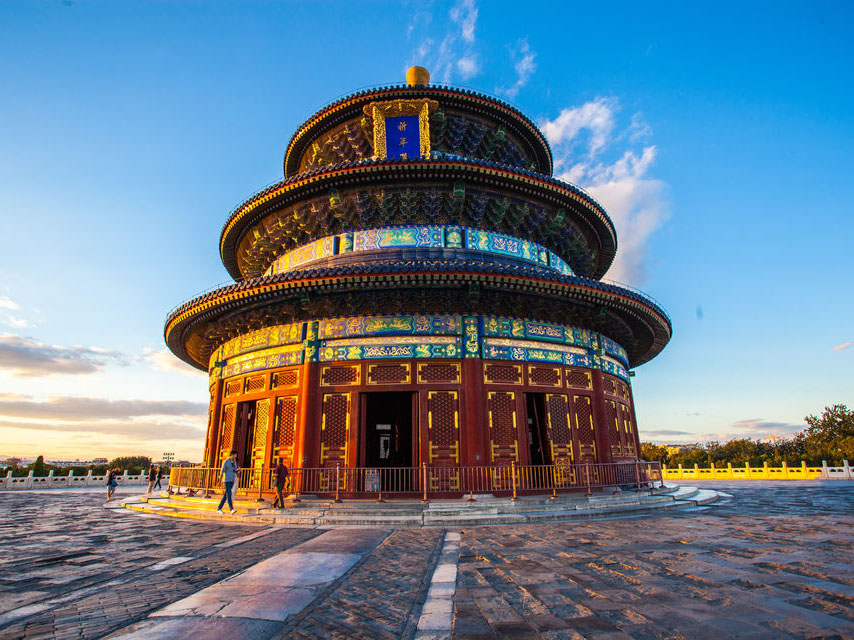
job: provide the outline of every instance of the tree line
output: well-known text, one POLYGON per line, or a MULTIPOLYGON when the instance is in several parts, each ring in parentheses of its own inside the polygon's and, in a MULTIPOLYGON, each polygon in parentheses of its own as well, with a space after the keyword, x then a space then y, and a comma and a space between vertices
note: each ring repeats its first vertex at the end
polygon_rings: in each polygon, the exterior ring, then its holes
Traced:
POLYGON ((729 464, 736 466, 762 466, 766 462, 771 466, 781 466, 784 461, 788 465, 800 465, 803 460, 809 466, 821 466, 823 460, 831 466, 840 466, 845 459, 854 465, 854 410, 850 410, 843 403, 826 407, 821 416, 809 415, 805 417, 807 428, 791 437, 770 442, 762 440, 734 439, 723 443, 719 442, 698 443, 684 446, 677 452, 670 448, 649 443, 641 443, 642 457, 646 460, 657 460, 671 468, 681 465, 688 467, 698 466, 708 468, 713 464, 717 467, 729 464))
POLYGON ((67 466, 59 467, 45 462, 43 456, 39 455, 33 463, 26 465, 11 465, 6 469, 12 471, 13 477, 25 477, 33 470, 33 477, 43 477, 48 476, 50 471, 54 471, 54 475, 67 475, 71 470, 75 476, 85 476, 90 471, 95 475, 105 475, 108 468, 118 468, 123 471, 127 471, 129 475, 137 475, 149 469, 151 462, 150 457, 140 456, 125 456, 114 458, 106 464, 92 465, 67 466))

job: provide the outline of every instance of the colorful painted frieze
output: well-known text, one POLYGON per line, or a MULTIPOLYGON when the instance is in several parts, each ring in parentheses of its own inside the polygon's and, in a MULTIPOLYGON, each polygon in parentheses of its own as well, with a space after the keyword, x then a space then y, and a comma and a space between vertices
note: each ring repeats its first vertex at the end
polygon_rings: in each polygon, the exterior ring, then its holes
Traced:
POLYGON ((419 341, 405 342, 379 342, 337 341, 333 340, 321 342, 319 349, 321 362, 329 362, 349 360, 366 360, 412 358, 459 358, 461 349, 459 338, 448 338, 441 341, 436 339, 425 338, 419 341))
POLYGON ((442 228, 434 226, 414 226, 410 227, 399 227, 361 230, 353 233, 353 251, 364 251, 395 247, 434 247, 441 248, 444 244, 442 228))
POLYGON ((218 350, 212 354, 209 366, 213 366, 214 361, 220 361, 238 355, 271 347, 302 342, 303 336, 304 323, 294 323, 287 325, 279 325, 250 332, 227 342, 218 350))
POLYGON ((620 345, 603 335, 600 335, 600 345, 605 354, 612 356, 621 361, 623 365, 628 365, 628 356, 626 350, 620 345))
POLYGON ((548 262, 549 266, 558 271, 563 275, 567 275, 571 276, 575 275, 574 272, 568 264, 553 252, 549 251, 548 254, 548 262))
POLYGON ((319 338, 323 339, 365 336, 400 335, 460 335, 460 319, 458 315, 446 315, 370 316, 326 319, 319 322, 319 338))
POLYGON ((213 368, 212 375, 223 378, 227 378, 249 372, 303 364, 303 348, 302 344, 284 346, 255 353, 250 353, 234 357, 225 361, 225 366, 213 368))

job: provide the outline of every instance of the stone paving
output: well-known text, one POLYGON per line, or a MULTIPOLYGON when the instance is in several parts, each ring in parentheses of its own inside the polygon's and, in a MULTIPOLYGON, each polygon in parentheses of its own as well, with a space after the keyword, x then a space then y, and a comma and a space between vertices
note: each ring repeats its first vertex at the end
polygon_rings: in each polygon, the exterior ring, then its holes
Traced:
MULTIPOLYGON (((461 639, 500 638, 854 638, 854 571, 851 548, 854 531, 854 482, 706 481, 699 486, 726 491, 734 497, 714 507, 688 512, 565 523, 467 528, 461 534, 452 637, 461 639)), ((102 490, 73 489, 0 493, 0 638, 94 638, 125 633, 165 607, 325 533, 319 529, 237 525, 146 516, 119 509, 104 509, 102 490)), ((392 531, 339 577, 316 592, 300 612, 280 622, 257 620, 250 637, 305 638, 423 638, 417 627, 444 538, 444 529, 426 529, 392 531)), ((207 630, 192 637, 248 638, 227 625, 229 618, 213 618, 207 630)), ((118 489, 128 496, 134 488, 118 489)))

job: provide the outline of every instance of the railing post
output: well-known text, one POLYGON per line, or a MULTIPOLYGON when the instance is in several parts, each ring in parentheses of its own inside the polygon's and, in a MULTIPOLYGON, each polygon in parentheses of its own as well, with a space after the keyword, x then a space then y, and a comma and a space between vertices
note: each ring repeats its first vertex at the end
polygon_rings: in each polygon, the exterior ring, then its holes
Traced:
POLYGON ((294 475, 294 480, 292 484, 296 490, 294 494, 293 501, 295 503, 301 502, 300 495, 301 486, 304 479, 304 468, 294 469, 293 477, 294 475), (299 481, 297 481, 296 476, 299 472, 299 481))
POLYGON ((590 477, 590 464, 585 462, 585 470, 587 490, 586 496, 588 497, 592 496, 590 477))
POLYGON ((335 485, 336 489, 334 502, 337 503, 341 502, 340 497, 340 463, 336 463, 336 468, 335 485))
POLYGON ((261 503, 265 502, 262 496, 263 484, 265 476, 264 469, 266 467, 262 464, 260 472, 260 475, 258 483, 258 495, 257 502, 261 503))
POLYGON ((212 475, 216 471, 212 468, 206 468, 204 472, 204 478, 205 492, 203 497, 208 500, 211 496, 211 489, 213 484, 212 475))
POLYGON ((426 463, 422 463, 422 490, 423 488, 422 502, 424 503, 428 502, 427 493, 427 476, 426 463))
POLYGON ((641 490, 640 471, 640 467, 638 462, 636 460, 635 464, 636 470, 636 492, 640 492, 641 490))
POLYGON ((511 460, 511 474, 512 492, 512 496, 511 501, 517 501, 516 478, 516 471, 515 460, 511 460))

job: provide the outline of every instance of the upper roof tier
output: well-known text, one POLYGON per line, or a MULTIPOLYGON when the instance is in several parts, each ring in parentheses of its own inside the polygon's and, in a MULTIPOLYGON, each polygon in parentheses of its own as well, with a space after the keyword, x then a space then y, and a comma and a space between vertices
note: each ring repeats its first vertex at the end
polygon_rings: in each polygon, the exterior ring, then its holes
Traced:
MULTIPOLYGON (((488 161, 534 171, 550 176, 553 168, 550 148, 545 138, 533 122, 514 107, 496 98, 465 89, 423 84, 387 86, 362 90, 330 103, 310 117, 295 133, 289 143, 284 160, 284 175, 288 177, 328 165, 357 162, 375 156, 373 117, 369 108, 370 103, 398 100, 435 100, 435 109, 429 114, 430 148, 434 153, 488 161)), ((411 78, 412 82, 425 81, 421 78, 411 78)))

